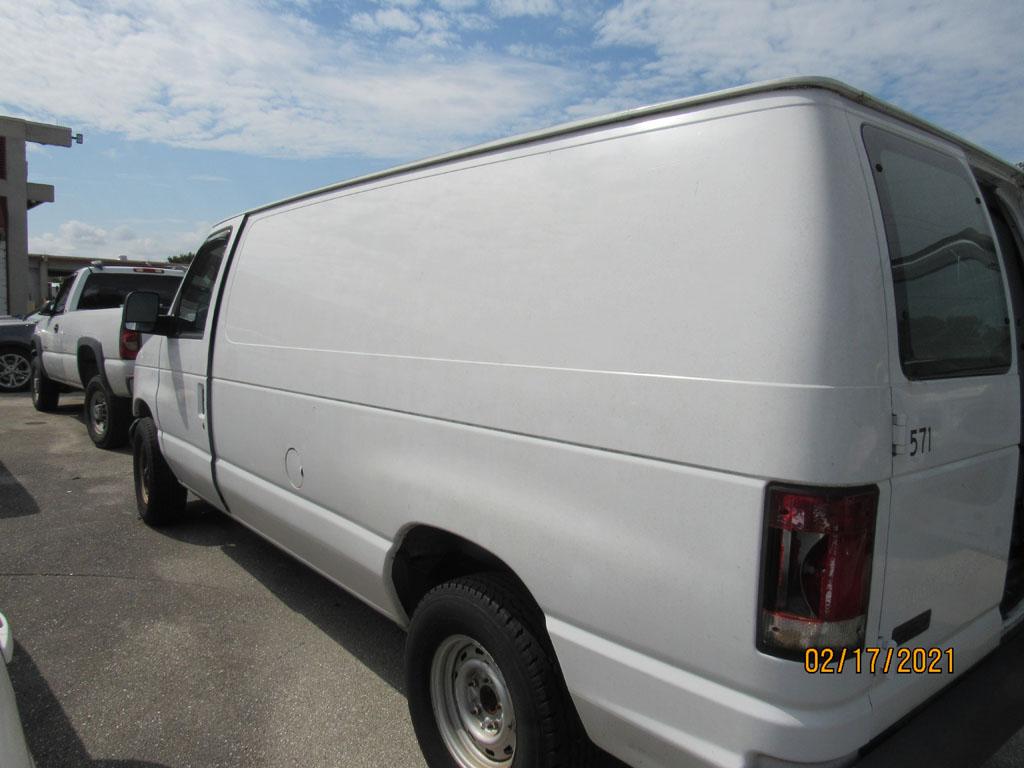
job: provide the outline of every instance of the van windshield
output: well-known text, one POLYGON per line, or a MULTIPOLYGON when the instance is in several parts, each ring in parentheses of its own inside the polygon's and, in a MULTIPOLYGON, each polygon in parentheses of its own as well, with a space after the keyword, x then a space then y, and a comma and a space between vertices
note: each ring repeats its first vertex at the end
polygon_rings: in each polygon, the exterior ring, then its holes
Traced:
POLYGON ((889 247, 894 286, 901 363, 908 379, 921 379, 1006 373, 1011 361, 1010 329, 1003 278, 993 239, 977 189, 966 167, 952 156, 882 130, 865 125, 863 135, 873 169, 889 247))
POLYGON ((135 291, 149 291, 157 293, 159 297, 160 312, 165 312, 169 309, 181 281, 182 273, 176 272, 163 274, 95 272, 88 277, 78 304, 78 309, 101 309, 114 308, 122 306, 128 294, 135 291))

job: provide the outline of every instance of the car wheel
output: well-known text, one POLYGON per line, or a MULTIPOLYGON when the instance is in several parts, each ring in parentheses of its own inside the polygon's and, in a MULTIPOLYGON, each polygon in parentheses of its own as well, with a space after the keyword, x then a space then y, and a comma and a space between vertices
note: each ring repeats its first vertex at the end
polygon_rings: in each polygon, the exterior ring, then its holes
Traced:
POLYGON ((130 404, 127 399, 114 396, 98 374, 89 381, 86 390, 84 408, 84 415, 89 436, 97 447, 108 449, 120 447, 127 442, 130 419, 130 404))
POLYGON ((12 392, 21 391, 29 385, 32 375, 31 357, 27 351, 15 348, 0 349, 0 392, 12 392))
POLYGON ((32 362, 31 395, 34 408, 38 411, 45 412, 53 412, 58 405, 60 391, 57 385, 47 377, 39 357, 37 355, 32 362))
POLYGON ((593 752, 565 686, 539 611, 511 579, 501 574, 480 574, 451 580, 430 591, 417 606, 410 625, 406 655, 406 680, 410 715, 423 754, 431 768, 565 768, 590 765, 593 752))
POLYGON ((142 521, 152 526, 160 526, 173 522, 180 517, 184 510, 188 492, 177 480, 160 451, 155 423, 151 417, 144 417, 137 420, 133 438, 133 471, 137 508, 142 521))

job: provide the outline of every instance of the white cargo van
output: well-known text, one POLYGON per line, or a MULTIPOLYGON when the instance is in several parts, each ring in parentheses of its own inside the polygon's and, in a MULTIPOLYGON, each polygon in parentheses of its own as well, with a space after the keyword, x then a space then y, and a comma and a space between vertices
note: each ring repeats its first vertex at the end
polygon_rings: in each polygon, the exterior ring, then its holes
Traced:
POLYGON ((586 121, 405 166, 259 208, 217 226, 192 263, 170 315, 158 317, 154 295, 133 294, 124 321, 153 334, 137 356, 134 393, 136 486, 140 515, 153 524, 174 520, 188 488, 409 629, 406 691, 417 736, 431 766, 576 766, 590 760, 592 742, 634 766, 840 764, 995 648, 1021 615, 1020 380, 1022 179, 1017 169, 969 143, 836 81, 799 79, 737 89, 586 121))

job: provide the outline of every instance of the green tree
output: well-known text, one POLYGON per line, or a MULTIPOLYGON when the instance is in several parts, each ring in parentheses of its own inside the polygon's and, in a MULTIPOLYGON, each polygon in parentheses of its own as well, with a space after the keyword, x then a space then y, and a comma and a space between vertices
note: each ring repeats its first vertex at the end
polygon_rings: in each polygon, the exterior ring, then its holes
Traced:
POLYGON ((193 252, 181 253, 168 258, 169 263, 187 265, 191 263, 195 255, 194 251, 193 252))

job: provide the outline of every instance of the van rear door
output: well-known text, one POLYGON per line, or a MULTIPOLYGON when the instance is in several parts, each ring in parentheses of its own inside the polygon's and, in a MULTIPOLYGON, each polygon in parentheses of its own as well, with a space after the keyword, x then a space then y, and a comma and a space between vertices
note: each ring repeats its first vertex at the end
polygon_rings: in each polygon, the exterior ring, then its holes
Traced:
POLYGON ((1018 473, 1020 430, 1020 397, 1005 277, 982 196, 965 160, 941 144, 867 125, 863 131, 888 247, 892 401, 894 429, 890 518, 887 539, 879 644, 915 647, 953 647, 956 662, 962 670, 997 643, 1003 624, 998 610, 1004 587, 1018 473))
MULTIPOLYGON (((994 184, 982 186, 987 206, 1002 257, 1010 295, 1013 326, 1016 330, 1017 372, 1020 379, 1020 361, 1024 345, 1021 340, 1024 327, 1024 238, 1024 211, 1019 204, 1020 192, 1005 184, 1000 188, 994 184)), ((1006 582, 1000 608, 1004 620, 1010 624, 1024 616, 1024 470, 1019 472, 1006 582)))

